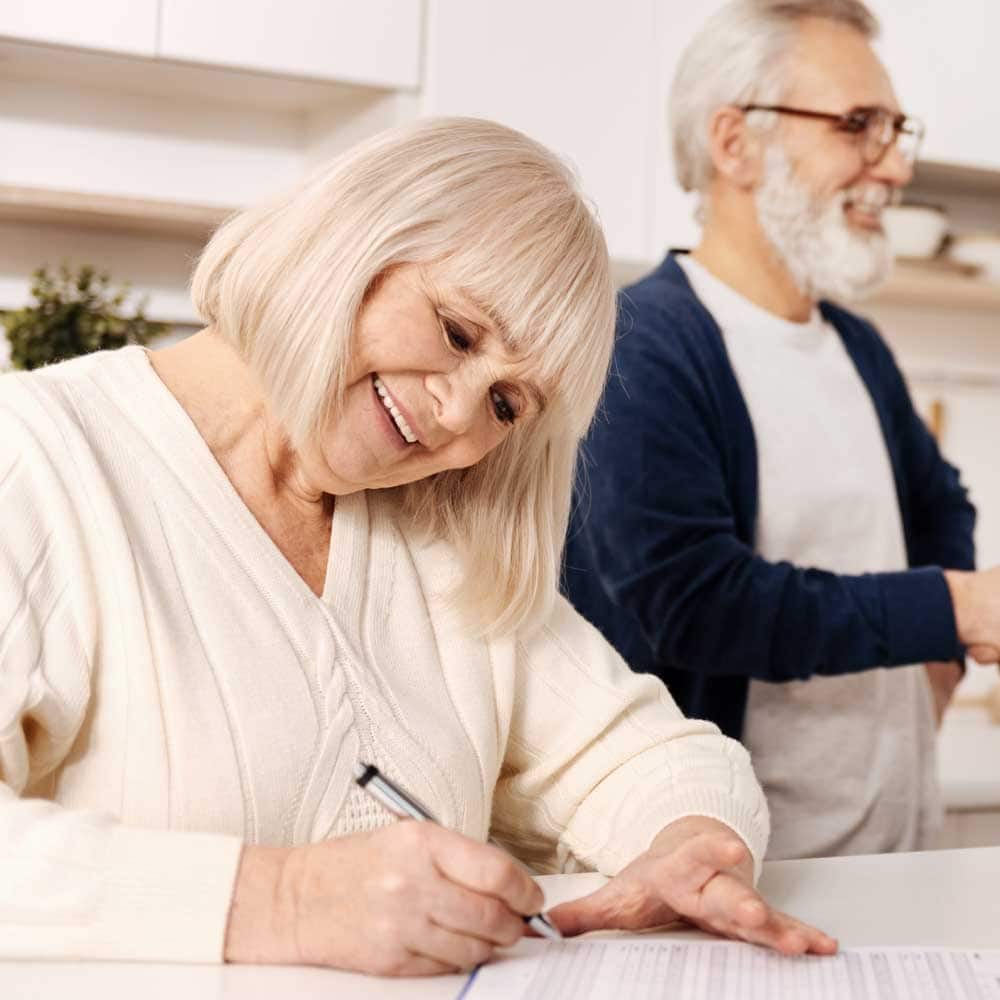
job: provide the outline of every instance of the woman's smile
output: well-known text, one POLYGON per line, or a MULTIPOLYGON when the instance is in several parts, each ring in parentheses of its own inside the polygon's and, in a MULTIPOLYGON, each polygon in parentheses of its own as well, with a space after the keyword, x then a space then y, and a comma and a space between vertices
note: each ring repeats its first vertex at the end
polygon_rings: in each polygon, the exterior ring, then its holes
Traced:
POLYGON ((407 449, 419 443, 416 433, 412 429, 411 423, 396 400, 389 392, 383 381, 377 374, 372 374, 371 379, 377 403, 376 410, 380 415, 380 423, 389 427, 391 431, 391 438, 395 446, 407 449))

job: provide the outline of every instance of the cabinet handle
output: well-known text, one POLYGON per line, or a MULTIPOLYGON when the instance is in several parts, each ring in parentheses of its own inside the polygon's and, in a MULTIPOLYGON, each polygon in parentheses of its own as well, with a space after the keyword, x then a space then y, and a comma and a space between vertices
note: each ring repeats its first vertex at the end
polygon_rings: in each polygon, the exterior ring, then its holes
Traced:
POLYGON ((942 441, 945 429, 946 419, 946 407, 944 401, 939 398, 934 398, 930 404, 928 418, 928 427, 935 440, 939 445, 942 441))

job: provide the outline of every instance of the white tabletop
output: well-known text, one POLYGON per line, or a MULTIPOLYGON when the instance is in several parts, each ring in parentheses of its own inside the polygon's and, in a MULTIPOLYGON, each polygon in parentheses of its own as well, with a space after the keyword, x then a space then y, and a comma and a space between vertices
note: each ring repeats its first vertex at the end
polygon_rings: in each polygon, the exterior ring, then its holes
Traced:
MULTIPOLYGON (((766 863, 761 887, 774 904, 812 922, 839 938, 843 946, 895 945, 1000 948, 1000 847, 963 850, 766 863)), ((453 976, 429 979, 383 980, 320 969, 235 966, 181 966, 67 962, 61 963, 0 963, 0 997, 12 1000, 35 1000, 54 997, 88 1000, 268 1000, 288 995, 305 1000, 369 1000, 375 998, 418 1000, 453 1000, 459 993, 465 977, 453 976)), ((541 880, 550 904, 579 895, 601 884, 601 875, 552 876, 541 880)), ((703 936, 693 931, 672 931, 689 936, 703 936)))

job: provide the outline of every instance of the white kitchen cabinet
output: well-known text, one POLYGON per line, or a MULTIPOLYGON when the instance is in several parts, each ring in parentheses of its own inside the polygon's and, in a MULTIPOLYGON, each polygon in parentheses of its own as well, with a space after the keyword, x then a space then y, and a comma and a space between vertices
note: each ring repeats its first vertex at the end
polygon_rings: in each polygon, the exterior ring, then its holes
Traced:
POLYGON ((625 0, 605 9, 568 0, 509 0, 503 4, 488 0, 428 0, 426 72, 421 108, 425 115, 459 114, 490 118, 520 129, 549 146, 577 167, 586 193, 596 204, 613 256, 620 258, 648 258, 652 248, 652 192, 656 162, 656 132, 662 118, 656 104, 655 0, 625 0))
POLYGON ((894 82, 902 109, 926 121, 927 134, 921 155, 922 159, 1000 169, 1000 132, 997 128, 996 96, 1000 91, 1000 67, 996 47, 1000 32, 1000 5, 994 0, 904 0, 874 0, 871 4, 883 23, 883 38, 879 47, 894 82))
POLYGON ((388 88, 414 88, 419 84, 422 0, 211 0, 161 0, 160 57, 298 77, 337 80, 388 88))
POLYGON ((1000 471, 996 459, 997 440, 1000 435, 1000 390, 984 379, 983 384, 944 383, 936 386, 931 382, 922 382, 914 387, 914 399, 921 411, 927 414, 933 401, 940 402, 943 421, 942 449, 947 459, 960 469, 963 480, 977 509, 976 544, 978 566, 987 567, 1000 565, 1000 471))
POLYGON ((698 4, 659 4, 657 8, 656 38, 657 68, 656 92, 657 114, 655 194, 654 209, 653 258, 658 261, 669 248, 691 248, 700 238, 700 225, 695 218, 698 197, 681 189, 674 175, 674 161, 667 114, 667 101, 682 54, 706 22, 726 0, 703 0, 698 4))
MULTIPOLYGON (((1000 844, 1000 768, 997 763, 1000 756, 1000 725, 993 723, 982 709, 957 705, 948 710, 939 736, 938 753, 938 773, 946 816, 939 846, 947 848, 994 846, 1000 844)), ((984 668, 973 668, 979 673, 986 674, 984 668)))
POLYGON ((135 55, 153 56, 155 52, 158 0, 87 0, 86 4, 75 0, 1 0, 0 5, 0 37, 88 49, 109 50, 135 55))

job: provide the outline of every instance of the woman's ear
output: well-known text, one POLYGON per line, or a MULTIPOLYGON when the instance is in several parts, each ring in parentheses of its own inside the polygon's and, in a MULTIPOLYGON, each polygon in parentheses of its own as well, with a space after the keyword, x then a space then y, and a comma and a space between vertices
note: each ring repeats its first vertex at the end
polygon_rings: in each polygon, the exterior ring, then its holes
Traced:
POLYGON ((709 122, 709 146, 716 175, 743 189, 755 188, 762 175, 763 159, 763 142, 759 134, 747 126, 745 113, 736 107, 727 105, 716 110, 709 122))

